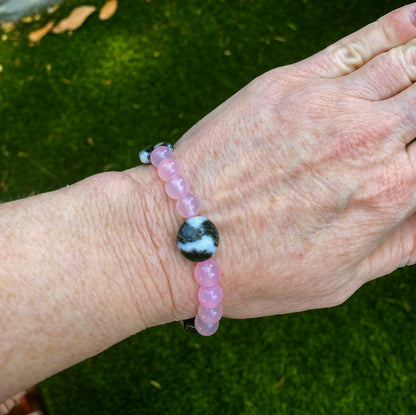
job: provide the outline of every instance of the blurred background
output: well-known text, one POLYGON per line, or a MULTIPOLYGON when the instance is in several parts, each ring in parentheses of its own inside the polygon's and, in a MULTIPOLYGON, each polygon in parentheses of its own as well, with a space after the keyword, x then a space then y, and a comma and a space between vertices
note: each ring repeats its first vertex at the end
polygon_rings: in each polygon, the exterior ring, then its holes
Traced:
POLYGON ((0 0, 0 21, 17 21, 22 18, 38 12, 42 11, 48 7, 46 6, 53 5, 56 3, 60 3, 64 0, 0 0))
MULTIPOLYGON (((102 21, 98 14, 106 0, 66 0, 59 6, 13 24, 3 23, 0 32, 0 200, 4 202, 55 189, 102 171, 127 169, 137 164, 137 151, 160 138, 176 141, 188 128, 255 77, 272 68, 292 63, 310 55, 406 2, 390 0, 234 0, 121 0, 112 17, 102 21), (49 33, 39 41, 29 40, 28 36, 52 21, 58 22, 80 6, 93 6, 97 8, 79 28, 59 34, 49 33)), ((210 339, 184 333, 179 322, 146 330, 96 356, 46 380, 39 386, 49 415, 137 414, 416 414, 416 268, 404 268, 389 276, 367 284, 345 303, 335 308, 243 321, 223 319, 218 333, 210 339)))

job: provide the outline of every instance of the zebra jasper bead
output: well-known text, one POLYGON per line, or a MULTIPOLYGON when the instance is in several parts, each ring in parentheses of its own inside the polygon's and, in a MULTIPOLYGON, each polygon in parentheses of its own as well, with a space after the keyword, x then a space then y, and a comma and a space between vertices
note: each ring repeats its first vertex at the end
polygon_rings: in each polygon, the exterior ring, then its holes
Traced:
POLYGON ((186 220, 179 229, 177 237, 177 244, 180 251, 188 260, 195 262, 201 262, 210 258, 217 250, 219 242, 219 234, 214 224, 206 218, 201 216, 196 216, 186 220))

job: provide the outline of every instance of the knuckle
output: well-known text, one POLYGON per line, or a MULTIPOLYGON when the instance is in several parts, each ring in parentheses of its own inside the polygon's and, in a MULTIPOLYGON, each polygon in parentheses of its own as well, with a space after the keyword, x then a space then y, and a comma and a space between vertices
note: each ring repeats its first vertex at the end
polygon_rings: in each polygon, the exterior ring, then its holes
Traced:
POLYGON ((362 41, 358 40, 352 42, 338 44, 333 53, 335 63, 340 71, 344 74, 348 74, 362 66, 366 60, 366 55, 367 55, 365 46, 362 41))

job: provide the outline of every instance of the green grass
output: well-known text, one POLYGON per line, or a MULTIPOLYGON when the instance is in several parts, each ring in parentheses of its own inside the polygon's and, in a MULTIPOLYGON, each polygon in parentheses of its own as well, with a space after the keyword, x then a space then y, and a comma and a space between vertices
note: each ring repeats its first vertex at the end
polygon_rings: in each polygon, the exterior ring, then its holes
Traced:
MULTIPOLYGON (((0 44, 0 63, 3 69, 0 75, 0 199, 4 201, 54 189, 100 171, 125 169, 135 165, 137 150, 159 137, 176 140, 199 119, 256 76, 271 68, 302 59, 391 10, 405 3, 397 1, 363 0, 321 1, 316 0, 166 1, 122 0, 116 16, 103 23, 94 15, 72 35, 49 35, 36 47, 28 47, 27 33, 46 22, 22 24, 0 44)), ((218 335, 208 339, 183 333, 178 323, 151 329, 130 338, 101 354, 46 380, 41 386, 51 415, 124 414, 410 414, 416 413, 416 396, 413 392, 416 379, 415 339, 416 285, 414 268, 405 268, 388 277, 368 284, 342 306, 331 309, 245 321, 224 320, 218 335)), ((65 16, 75 5, 88 3, 73 0, 63 5, 56 16, 65 16)), ((101 5, 104 1, 94 0, 87 4, 101 5)))

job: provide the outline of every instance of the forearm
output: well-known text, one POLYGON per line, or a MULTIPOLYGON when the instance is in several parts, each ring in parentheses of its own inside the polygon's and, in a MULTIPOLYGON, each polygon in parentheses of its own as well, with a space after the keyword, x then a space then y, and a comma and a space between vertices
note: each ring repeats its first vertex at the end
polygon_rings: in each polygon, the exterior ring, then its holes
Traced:
POLYGON ((167 241, 163 247, 160 233, 150 238, 149 232, 158 232, 159 228, 176 226, 169 210, 154 212, 163 205, 162 193, 146 188, 149 177, 146 169, 135 169, 135 180, 121 173, 108 173, 95 176, 63 189, 26 199, 0 205, 0 313, 1 317, 0 354, 0 402, 14 393, 101 351, 148 326, 164 323, 182 317, 176 314, 166 273, 173 273, 174 263, 171 259, 169 251, 171 241, 167 241), (148 217, 153 217, 153 222, 149 224, 148 217))

